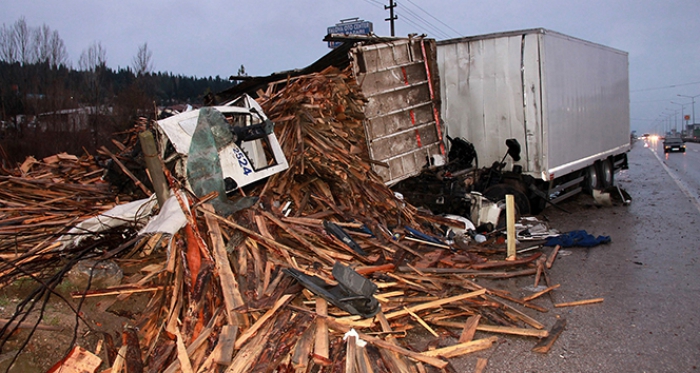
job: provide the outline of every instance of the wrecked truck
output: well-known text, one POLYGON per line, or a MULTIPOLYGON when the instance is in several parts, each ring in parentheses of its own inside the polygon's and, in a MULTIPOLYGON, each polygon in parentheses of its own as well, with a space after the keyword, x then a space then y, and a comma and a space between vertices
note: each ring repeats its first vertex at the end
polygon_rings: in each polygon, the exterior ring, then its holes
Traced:
POLYGON ((472 146, 477 162, 487 167, 488 182, 481 185, 483 194, 498 201, 505 194, 514 194, 521 212, 538 213, 549 203, 555 204, 582 191, 591 192, 613 186, 615 171, 627 168, 630 126, 629 102, 628 54, 622 51, 548 30, 539 28, 446 40, 437 42, 440 80, 442 118, 445 122, 446 139, 465 138, 472 146), (504 157, 506 146, 514 156, 504 157))
POLYGON ((519 215, 538 214, 548 203, 553 205, 580 192, 606 188, 614 184, 614 171, 628 167, 626 153, 629 149, 629 101, 627 53, 544 29, 533 29, 438 41, 422 36, 404 38, 348 35, 327 35, 324 41, 339 41, 343 43, 307 68, 249 79, 224 94, 254 94, 299 75, 318 72, 330 66, 351 70, 366 99, 364 127, 372 168, 384 181, 413 205, 426 207, 435 213, 454 214, 472 218, 481 214, 474 210, 491 202, 502 204, 506 194, 514 195, 519 215))

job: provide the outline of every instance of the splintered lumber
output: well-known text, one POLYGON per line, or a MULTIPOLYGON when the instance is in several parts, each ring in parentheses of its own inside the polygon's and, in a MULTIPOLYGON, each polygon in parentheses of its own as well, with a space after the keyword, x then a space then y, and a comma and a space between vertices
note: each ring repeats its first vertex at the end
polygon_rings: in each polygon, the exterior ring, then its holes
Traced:
POLYGON ((291 358, 293 368, 298 372, 306 372, 311 362, 310 358, 313 354, 314 341, 316 333, 316 325, 318 325, 318 321, 324 317, 319 317, 312 323, 310 327, 306 329, 298 339, 291 358))
POLYGON ((272 327, 272 323, 268 323, 261 327, 257 334, 236 353, 232 362, 225 371, 227 373, 242 373, 247 371, 254 363, 263 351, 267 337, 272 327))
POLYGON ((290 301, 293 295, 289 294, 285 294, 278 299, 270 310, 269 310, 262 316, 235 341, 234 348, 239 349, 259 330, 264 323, 274 315, 276 311, 290 301))
POLYGON ((245 302, 242 297, 239 289, 239 285, 232 270, 221 233, 218 221, 212 217, 214 210, 213 206, 209 204, 205 204, 201 208, 210 213, 204 216, 209 229, 209 234, 213 247, 213 255, 215 264, 221 283, 221 288, 223 292, 224 302, 226 306, 226 313, 229 323, 233 325, 238 325, 238 317, 235 309, 243 306, 245 302))
POLYGON ((226 366, 232 363, 234 349, 234 345, 238 331, 238 327, 233 325, 224 325, 220 333, 215 353, 212 354, 215 363, 226 366))
POLYGON ((477 329, 481 316, 482 315, 474 315, 476 316, 469 317, 465 323, 464 322, 464 327, 460 336, 458 342, 461 343, 467 342, 472 340, 477 329))
POLYGON ((550 331, 548 336, 540 341, 532 350, 534 352, 543 353, 547 353, 561 334, 565 328, 566 324, 566 318, 559 318, 552 327, 550 331))
POLYGON ((177 357, 180 364, 180 368, 183 373, 192 373, 194 372, 192 368, 191 362, 188 355, 187 350, 184 344, 183 338, 179 331, 176 331, 176 335, 177 357))
POLYGON ((560 287, 560 283, 555 285, 551 286, 541 291, 535 293, 529 296, 522 298, 523 302, 528 302, 537 298, 551 291, 560 287))
POLYGON ((389 320, 403 316, 407 315, 411 312, 416 312, 428 309, 437 308, 443 306, 443 305, 452 303, 471 298, 480 296, 486 293, 486 289, 483 289, 455 296, 437 300, 425 303, 410 307, 387 314, 386 315, 387 320, 389 320))
MULTIPOLYGON (((0 285, 27 274, 42 276, 63 263, 78 261, 77 253, 121 258, 138 273, 127 286, 93 293, 126 295, 138 289, 151 299, 139 318, 138 341, 128 348, 108 347, 113 372, 122 371, 130 364, 124 357, 140 350, 149 365, 144 371, 169 373, 179 371, 204 372, 301 372, 343 370, 362 373, 385 371, 401 373, 425 373, 424 363, 444 370, 449 363, 444 359, 490 347, 496 337, 473 341, 475 331, 542 338, 550 334, 540 323, 517 310, 486 295, 495 295, 542 312, 548 310, 466 280, 473 277, 508 278, 546 272, 532 264, 544 259, 541 253, 511 261, 502 260, 505 246, 495 239, 453 250, 451 245, 439 244, 438 249, 420 239, 393 240, 403 227, 432 232, 444 229, 440 225, 464 227, 464 223, 432 215, 399 199, 373 170, 363 121, 365 99, 350 70, 331 69, 271 84, 259 102, 275 125, 274 130, 290 168, 239 191, 241 195, 257 197, 260 203, 227 217, 219 216, 208 204, 212 194, 199 198, 188 194, 178 201, 188 214, 188 226, 173 235, 138 236, 135 223, 115 231, 113 241, 91 235, 82 247, 58 250, 55 239, 77 223, 133 198, 99 179, 103 171, 91 157, 53 156, 43 160, 29 159, 11 176, 0 176, 0 285), (330 269, 336 261, 351 267, 382 289, 376 295, 383 309, 374 319, 361 319, 327 303, 287 275, 283 269, 291 267, 334 286, 338 284, 330 269), (438 326, 462 331, 458 344, 423 353, 403 347, 394 336, 416 331, 419 323, 439 336, 438 326), (324 229, 325 220, 345 229, 367 255, 360 255, 324 229), (352 328, 371 346, 366 349, 340 337, 352 328), (514 326, 522 321, 534 328, 494 325, 500 323, 514 326), (315 302, 315 313, 305 307, 315 302), (390 321, 401 325, 393 329, 390 321)), ((127 170, 138 162, 126 162, 139 137, 133 132, 129 143, 115 142, 120 154, 100 150, 114 160, 113 172, 127 174, 122 178, 132 193, 142 194, 145 180, 134 180, 143 170, 127 170)), ((168 184, 175 193, 182 182, 167 172, 168 184)))
MULTIPOLYGON (((549 331, 545 330, 532 329, 524 328, 503 326, 480 323, 480 324, 476 326, 476 330, 486 332, 504 334, 517 335, 529 337, 543 338, 549 335, 549 331)), ((439 326, 459 329, 463 329, 464 323, 462 322, 438 320, 433 320, 429 323, 439 326)))
POLYGON ((477 361, 475 368, 474 373, 483 373, 488 363, 488 359, 482 358, 478 358, 477 361))
POLYGON ((414 319, 429 332, 436 337, 440 337, 439 336, 422 318, 416 314, 406 307, 404 305, 404 310, 409 313, 410 316, 414 319))
POLYGON ((329 341, 327 321, 327 301, 319 296, 316 300, 316 313, 320 316, 317 320, 316 329, 314 349, 313 357, 316 364, 323 365, 329 365, 331 362, 329 358, 329 341))
POLYGON ((64 373, 95 373, 102 363, 102 359, 89 351, 79 346, 75 346, 66 357, 54 365, 53 367, 49 369, 47 373, 55 373, 59 372, 64 373))
MULTIPOLYGON (((380 349, 380 354, 384 362, 391 372, 404 373, 410 372, 406 359, 397 353, 383 349, 380 349)), ((381 310, 376 316, 379 322, 383 332, 392 332, 392 329, 388 321, 381 310)), ((398 346, 394 336, 390 334, 385 338, 387 342, 398 346)))
POLYGON ((556 245, 548 257, 546 263, 546 268, 549 269, 551 268, 557 256, 558 252, 560 249, 560 245, 556 245))
POLYGON ((422 352, 422 354, 426 356, 450 358, 467 354, 487 349, 491 347, 494 343, 498 341, 498 337, 493 336, 487 338, 475 340, 437 349, 422 352))
POLYGON ((554 307, 560 308, 563 307, 568 307, 584 305, 599 303, 603 302, 605 298, 594 298, 592 299, 580 300, 576 301, 559 303, 554 304, 554 307))
MULTIPOLYGON (((386 349, 416 360, 429 364, 437 368, 442 369, 446 367, 448 362, 439 358, 408 350, 378 338, 358 332, 361 339, 377 347, 386 349)), ((329 327, 345 333, 349 331, 351 327, 335 321, 329 318, 328 321, 329 327)))
POLYGON ((345 373, 357 373, 356 369, 356 365, 357 343, 355 335, 347 335, 346 338, 346 344, 345 373))
POLYGON ((477 264, 473 264, 470 266, 474 269, 487 269, 501 267, 511 266, 515 266, 529 263, 539 258, 543 253, 537 253, 527 257, 519 259, 514 258, 510 260, 498 261, 494 260, 483 263, 477 264))
POLYGON ((110 151, 103 145, 100 149, 104 154, 108 156, 117 164, 124 174, 128 176, 134 183, 137 186, 142 190, 142 192, 148 196, 149 196, 153 193, 137 178, 136 178, 130 170, 110 151))

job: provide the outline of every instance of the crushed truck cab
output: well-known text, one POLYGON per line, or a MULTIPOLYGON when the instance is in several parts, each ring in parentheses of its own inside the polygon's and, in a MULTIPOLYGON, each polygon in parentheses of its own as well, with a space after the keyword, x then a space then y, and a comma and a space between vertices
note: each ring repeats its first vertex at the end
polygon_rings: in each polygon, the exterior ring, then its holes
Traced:
MULTIPOLYGON (((288 163, 273 131, 273 124, 267 117, 258 103, 249 95, 243 95, 221 106, 211 106, 211 110, 218 111, 226 120, 229 133, 212 133, 216 139, 216 153, 218 157, 217 174, 220 166, 220 174, 225 183, 225 189, 227 193, 288 169, 288 163)), ((174 175, 188 183, 187 160, 193 145, 192 140, 200 120, 200 109, 185 112, 157 121, 157 127, 159 146, 162 158, 167 165, 173 165, 174 175)), ((212 131, 216 132, 218 128, 212 127, 212 131)))

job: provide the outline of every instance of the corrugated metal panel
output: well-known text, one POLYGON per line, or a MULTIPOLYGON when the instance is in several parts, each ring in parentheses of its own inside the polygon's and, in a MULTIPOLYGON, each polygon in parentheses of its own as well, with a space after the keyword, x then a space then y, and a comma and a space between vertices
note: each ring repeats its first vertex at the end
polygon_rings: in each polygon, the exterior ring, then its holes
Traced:
POLYGON ((365 127, 370 155, 371 159, 387 165, 373 164, 373 168, 387 184, 392 184, 408 177, 417 175, 431 157, 442 153, 442 140, 436 106, 438 100, 431 92, 431 84, 435 84, 426 66, 434 65, 434 61, 426 61, 424 54, 429 60, 435 53, 434 41, 417 39, 413 40, 406 39, 390 42, 359 46, 351 51, 354 72, 365 96, 368 100, 365 110, 366 121, 365 127), (429 47, 427 51, 423 50, 422 41, 429 47))

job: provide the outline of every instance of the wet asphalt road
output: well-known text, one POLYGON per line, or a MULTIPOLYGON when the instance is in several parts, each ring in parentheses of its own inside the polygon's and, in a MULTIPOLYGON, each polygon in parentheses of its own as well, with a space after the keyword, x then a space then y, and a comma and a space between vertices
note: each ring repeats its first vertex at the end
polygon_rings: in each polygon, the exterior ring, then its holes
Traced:
MULTIPOLYGON (((573 213, 567 214, 550 207, 543 214, 550 220, 550 227, 563 232, 582 229, 593 235, 611 236, 612 243, 589 248, 578 247, 562 249, 549 273, 551 284, 562 284, 550 297, 542 297, 533 302, 551 310, 544 314, 528 309, 523 311, 551 328, 557 316, 567 318, 567 327, 547 355, 530 352, 537 341, 531 338, 510 336, 502 337, 496 347, 464 357, 451 359, 456 372, 473 372, 478 357, 489 359, 485 372, 694 372, 700 367, 700 235, 697 231, 700 220, 700 204, 696 201, 698 188, 680 188, 671 174, 679 178, 677 169, 700 169, 700 159, 684 165, 681 160, 699 156, 700 144, 689 144, 687 154, 673 153, 666 159, 661 148, 658 158, 654 153, 655 147, 636 142, 629 154, 630 169, 616 174, 616 183, 633 197, 630 206, 595 207, 590 196, 579 195, 562 205, 573 213), (604 297, 604 303, 566 308, 553 308, 552 302, 557 303, 604 297)), ((531 294, 533 276, 507 280, 491 281, 479 280, 486 286, 506 289, 521 297, 531 294)), ((490 335, 478 332, 476 338, 490 335)))

